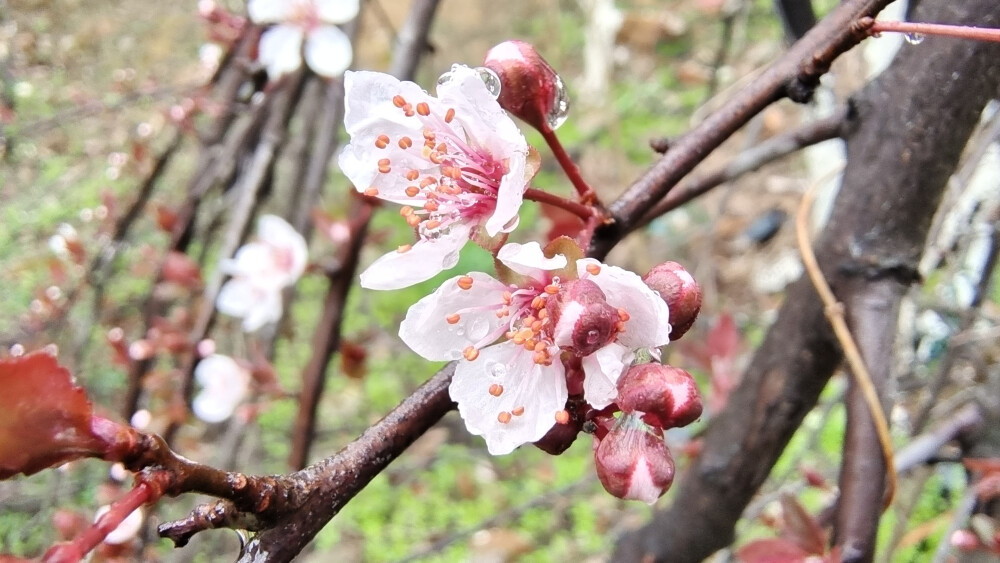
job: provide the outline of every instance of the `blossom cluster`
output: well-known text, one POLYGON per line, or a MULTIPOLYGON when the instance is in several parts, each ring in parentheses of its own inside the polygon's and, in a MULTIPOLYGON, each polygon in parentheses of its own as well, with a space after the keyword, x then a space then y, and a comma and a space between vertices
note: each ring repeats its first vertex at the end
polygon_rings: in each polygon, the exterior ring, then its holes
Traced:
POLYGON ((471 240, 495 255, 496 273, 470 272, 452 277, 409 309, 398 333, 411 350, 431 361, 457 361, 449 391, 469 432, 483 437, 491 454, 502 455, 530 442, 551 453, 562 453, 585 428, 595 435, 597 472, 608 491, 617 496, 654 502, 672 483, 674 466, 662 430, 692 422, 701 415, 701 400, 692 377, 682 370, 648 360, 659 357, 659 348, 684 334, 700 309, 701 291, 688 273, 676 263, 661 264, 645 277, 585 256, 577 242, 563 236, 547 244, 507 242, 536 168, 535 155, 506 111, 550 132, 556 115, 566 109, 565 93, 555 72, 525 43, 493 48, 484 68, 456 65, 439 80, 435 97, 415 85, 375 72, 348 72, 345 77, 345 125, 352 140, 339 157, 340 168, 362 194, 401 205, 399 214, 414 231, 415 240, 377 259, 361 275, 361 286, 371 289, 399 289, 427 280, 457 264, 460 249, 471 240))
MULTIPOLYGON (((569 447, 582 430, 594 435, 597 472, 606 489, 617 496, 653 502, 672 484, 674 465, 662 431, 692 422, 701 415, 701 400, 692 377, 681 369, 659 364, 660 348, 687 332, 701 308, 701 290, 683 267, 668 261, 643 276, 584 256, 580 241, 561 236, 545 244, 508 242, 538 164, 538 155, 528 144, 510 113, 550 135, 565 117, 568 103, 561 80, 529 44, 510 41, 491 50, 484 67, 454 66, 438 80, 435 97, 416 84, 375 72, 345 72, 345 127, 351 139, 338 158, 340 168, 361 195, 399 204, 399 215, 414 232, 414 240, 378 258, 359 276, 363 288, 391 291, 420 283, 456 266, 461 249, 471 240, 494 255, 496 272, 469 272, 454 276, 409 308, 398 335, 415 353, 431 361, 457 361, 449 391, 469 432, 483 437, 490 454, 503 455, 527 443, 557 455, 569 447)), ((307 251, 304 239, 281 218, 265 215, 259 220, 258 237, 221 265, 231 277, 218 294, 218 310, 243 319, 243 329, 249 333, 281 319, 283 293, 305 270, 307 251)), ((303 49, 313 71, 320 42, 334 33, 319 22, 338 22, 355 16, 358 2, 250 0, 249 11, 254 22, 283 22, 263 32, 259 57, 274 78, 302 63, 291 55, 303 49)), ((212 423, 227 419, 244 397, 251 376, 233 359, 213 354, 202 361, 196 374, 204 389, 194 403, 200 417, 212 423)))

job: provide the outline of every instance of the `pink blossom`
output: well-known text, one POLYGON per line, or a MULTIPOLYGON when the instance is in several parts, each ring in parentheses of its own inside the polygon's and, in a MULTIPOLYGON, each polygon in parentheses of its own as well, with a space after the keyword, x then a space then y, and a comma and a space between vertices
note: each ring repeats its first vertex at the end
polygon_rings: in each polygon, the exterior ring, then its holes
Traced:
POLYGON ((558 420, 565 420, 564 408, 569 394, 563 356, 581 355, 584 372, 583 390, 586 401, 598 409, 608 405, 617 397, 616 380, 635 357, 635 350, 667 344, 669 338, 668 309, 661 299, 633 273, 589 259, 577 260, 574 268, 562 254, 547 258, 537 243, 504 245, 496 258, 520 280, 517 284, 501 282, 484 273, 474 272, 447 280, 440 288, 411 307, 400 328, 400 338, 417 353, 428 360, 459 360, 449 391, 471 433, 483 436, 492 455, 507 454, 519 445, 541 439, 558 420), (616 315, 614 330, 598 332, 603 340, 585 343, 586 349, 580 349, 572 334, 589 321, 584 310, 563 302, 556 318, 550 305, 573 286, 571 276, 594 283, 616 315), (554 274, 556 270, 567 275, 565 280, 554 274))
POLYGON ((247 332, 255 331, 265 324, 279 320, 282 314, 282 290, 294 284, 304 271, 307 259, 307 248, 304 238, 281 218, 273 215, 262 215, 258 222, 258 240, 244 245, 236 253, 233 259, 223 261, 220 268, 233 277, 222 286, 215 304, 220 312, 243 319, 243 330, 247 332))
POLYGON ((200 361, 195 369, 194 376, 202 388, 192 401, 192 410, 199 419, 211 423, 221 422, 229 418, 247 395, 251 378, 249 371, 227 355, 213 354, 200 361))
POLYGON ((510 117, 502 110, 476 70, 456 64, 433 98, 413 82, 402 82, 388 75, 371 72, 348 72, 345 77, 345 125, 352 140, 339 157, 340 167, 360 192, 404 205, 400 213, 415 230, 418 241, 382 256, 361 275, 361 286, 373 289, 398 289, 426 280, 457 263, 460 250, 472 236, 479 240, 511 232, 518 224, 518 213, 531 173, 528 162, 529 146, 510 117))
POLYGON ((261 35, 258 52, 258 60, 266 66, 269 79, 275 80, 287 73, 295 71, 301 66, 304 52, 305 62, 315 73, 328 77, 340 76, 350 65, 353 55, 350 39, 335 25, 349 22, 357 16, 359 8, 359 0, 250 0, 247 7, 250 19, 257 24, 276 24, 268 29, 261 35))

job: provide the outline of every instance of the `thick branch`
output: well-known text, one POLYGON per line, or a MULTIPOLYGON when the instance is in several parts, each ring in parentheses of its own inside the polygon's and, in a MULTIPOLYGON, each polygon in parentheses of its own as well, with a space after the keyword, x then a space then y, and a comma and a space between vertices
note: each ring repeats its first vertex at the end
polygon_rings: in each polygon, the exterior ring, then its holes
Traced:
MULTIPOLYGON (((929 39, 918 49, 906 49, 889 71, 858 98, 846 130, 849 154, 847 174, 830 221, 830 227, 818 245, 817 257, 842 302, 856 305, 864 295, 856 285, 889 283, 901 286, 911 281, 936 203, 988 96, 995 95, 1000 72, 997 46, 941 40, 936 46, 929 39)), ((841 358, 811 286, 802 279, 790 288, 779 316, 730 399, 729 406, 707 429, 702 455, 680 481, 674 505, 656 515, 651 525, 622 539, 614 561, 699 561, 732 541, 736 521, 808 411, 814 406, 819 394, 841 358)), ((865 479, 878 487, 869 510, 881 510, 882 477, 868 474, 865 479)), ((940 0, 933 4, 941 17, 928 19, 948 19, 954 6, 940 0)), ((990 0, 975 0, 981 23, 992 9, 990 0)), ((876 444, 869 457, 878 458, 881 454, 876 444)))
POLYGON ((849 0, 842 3, 758 77, 740 91, 719 109, 674 143, 666 154, 616 201, 608 207, 614 222, 596 233, 591 245, 591 255, 600 259, 626 234, 635 229, 644 213, 659 200, 712 151, 755 115, 780 98, 788 96, 797 101, 808 100, 821 75, 825 73, 834 59, 854 46, 866 36, 865 30, 856 24, 860 17, 875 15, 892 0, 849 0))

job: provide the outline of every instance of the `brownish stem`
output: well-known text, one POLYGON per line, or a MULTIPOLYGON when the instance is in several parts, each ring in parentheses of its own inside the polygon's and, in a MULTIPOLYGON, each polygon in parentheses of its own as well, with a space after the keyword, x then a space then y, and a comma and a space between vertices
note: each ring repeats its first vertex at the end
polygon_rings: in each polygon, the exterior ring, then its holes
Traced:
POLYGON ((313 337, 312 355, 302 374, 302 387, 299 393, 299 406, 293 427, 289 466, 295 469, 304 468, 307 462, 311 445, 315 437, 316 419, 319 403, 325 387, 326 374, 330 361, 339 348, 341 340, 341 324, 348 294, 353 285, 359 257, 373 207, 357 198, 350 215, 359 219, 354 222, 349 245, 340 258, 341 267, 328 275, 328 288, 323 307, 323 312, 313 337))
POLYGON ((701 176, 689 177, 672 190, 637 222, 636 228, 641 228, 656 218, 691 201, 722 184, 736 179, 745 174, 756 170, 769 163, 794 153, 802 149, 840 136, 842 126, 846 116, 846 111, 842 111, 832 116, 811 122, 791 131, 773 137, 737 155, 724 166, 701 176))

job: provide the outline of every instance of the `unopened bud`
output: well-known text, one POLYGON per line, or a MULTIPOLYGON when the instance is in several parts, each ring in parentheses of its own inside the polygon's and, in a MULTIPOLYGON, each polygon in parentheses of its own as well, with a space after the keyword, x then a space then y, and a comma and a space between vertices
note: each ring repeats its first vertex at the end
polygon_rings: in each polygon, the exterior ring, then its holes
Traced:
POLYGON ((658 293, 668 306, 672 330, 670 334, 670 340, 675 341, 685 334, 691 327, 699 314, 702 301, 701 288, 687 270, 677 262, 669 261, 656 266, 642 278, 646 285, 658 293))
POLYGON ((588 356, 613 341, 618 331, 619 315, 617 310, 607 303, 605 294, 592 280, 582 279, 563 283, 558 294, 548 299, 546 303, 547 313, 554 324, 553 337, 554 343, 580 357, 588 356))
POLYGON ((693 377, 684 370, 670 366, 656 363, 647 363, 630 367, 619 379, 617 403, 624 413, 640 412, 645 413, 644 421, 662 429, 684 426, 698 419, 701 415, 703 408, 701 398, 693 377))
POLYGON ((495 46, 486 55, 484 66, 495 72, 500 79, 502 86, 498 101, 503 108, 539 130, 553 130, 559 127, 565 119, 569 109, 568 97, 562 80, 549 64, 542 58, 531 44, 516 40, 509 40, 495 46))
POLYGON ((651 505, 670 488, 674 474, 674 461, 662 437, 654 434, 637 416, 625 414, 611 431, 601 440, 595 451, 595 463, 598 476, 605 489, 614 496, 628 500, 640 500, 651 505))

